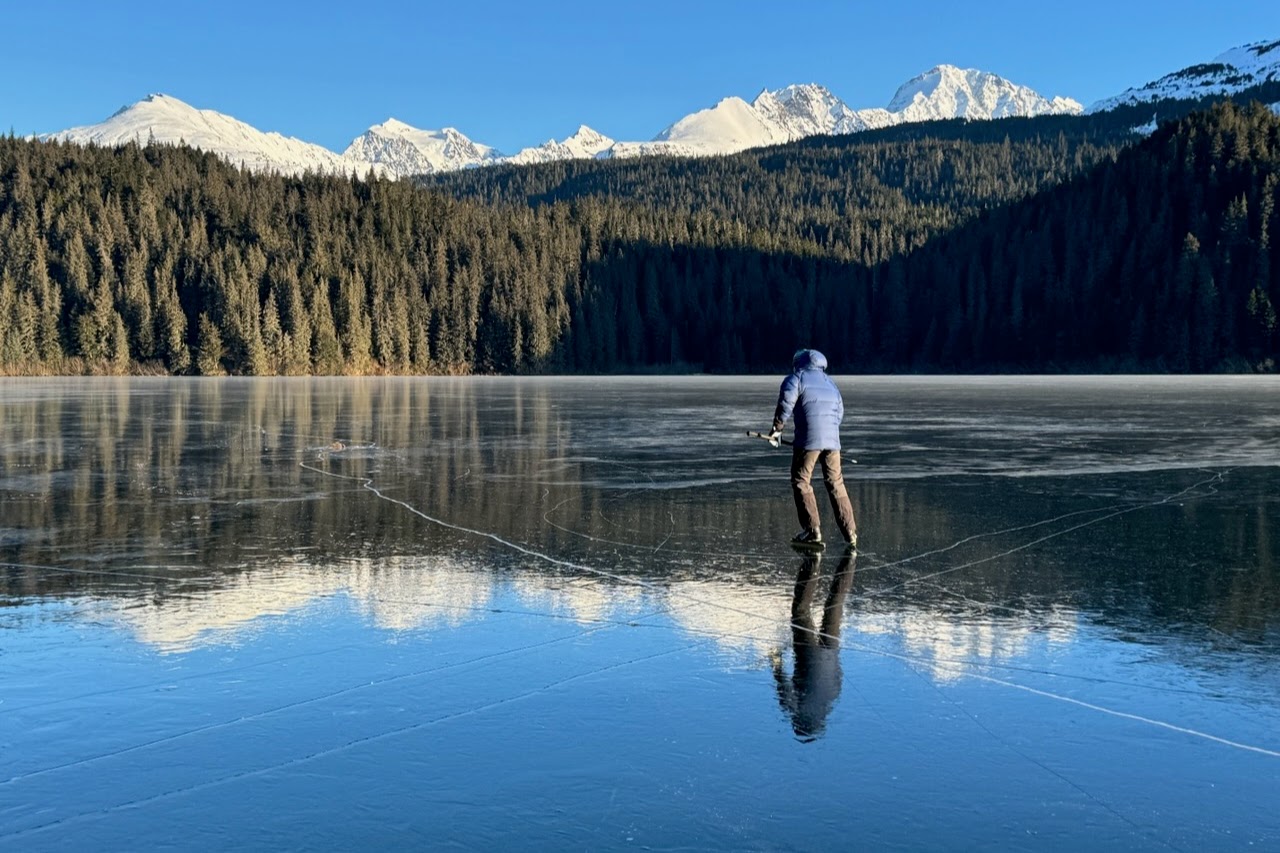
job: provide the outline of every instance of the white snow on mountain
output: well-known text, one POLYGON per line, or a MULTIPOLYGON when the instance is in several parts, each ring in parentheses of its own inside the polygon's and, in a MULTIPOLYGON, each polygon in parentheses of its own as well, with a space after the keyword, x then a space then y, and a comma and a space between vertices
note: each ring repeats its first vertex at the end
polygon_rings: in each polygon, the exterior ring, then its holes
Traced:
POLYGON ((632 142, 623 141, 615 143, 596 157, 600 159, 620 159, 655 156, 682 157, 701 157, 713 155, 720 152, 678 142, 660 141, 632 142))
POLYGON ((286 174, 299 174, 305 171, 340 173, 348 170, 348 165, 338 155, 324 147, 273 132, 265 133, 247 124, 215 111, 197 109, 176 98, 162 94, 152 94, 134 104, 125 107, 100 124, 77 127, 51 134, 43 134, 39 138, 110 147, 134 142, 144 145, 150 140, 164 144, 183 143, 254 171, 274 171, 286 174))
POLYGON ((868 129, 873 130, 879 129, 900 123, 898 115, 883 108, 869 108, 856 111, 857 118, 868 125, 868 129))
POLYGON ((1141 87, 1129 89, 1118 95, 1098 101, 1089 107, 1089 113, 1105 111, 1120 106, 1166 99, 1191 99, 1237 92, 1265 82, 1280 80, 1280 41, 1262 41, 1238 47, 1221 54, 1209 63, 1194 65, 1166 75, 1141 87))
POLYGON ((914 78, 900 87, 888 105, 888 112, 900 123, 956 118, 985 120, 1017 116, 1032 116, 1063 113, 1076 114, 1083 112, 1083 105, 1073 99, 1058 97, 1046 99, 1028 87, 1018 85, 989 72, 946 65, 940 65, 914 78))
POLYGON ((635 142, 621 141, 616 143, 596 156, 600 159, 620 159, 655 156, 682 157, 703 157, 713 155, 719 152, 678 142, 658 141, 635 142))
POLYGON ((847 134, 869 129, 870 124, 827 89, 815 84, 789 86, 777 91, 763 90, 752 103, 752 107, 766 121, 775 127, 782 129, 790 140, 821 134, 847 134))
POLYGON ((696 112, 681 119, 658 134, 653 140, 686 147, 695 153, 720 154, 789 141, 786 131, 739 97, 730 97, 722 100, 713 107, 696 112))
POLYGON ((1141 125, 1135 126, 1131 129, 1132 132, 1143 136, 1149 136, 1155 132, 1158 126, 1157 120, 1153 117, 1151 120, 1141 125))
POLYGON ((596 157, 615 144, 615 140, 601 134, 585 125, 581 125, 576 132, 562 141, 551 139, 539 146, 526 148, 505 160, 505 162, 520 165, 524 164, 549 162, 570 159, 586 159, 596 157))
POLYGON ((502 155, 489 146, 476 143, 454 128, 448 127, 441 130, 421 130, 393 118, 371 128, 352 142, 343 153, 342 158, 349 167, 357 170, 374 166, 384 170, 387 175, 394 178, 445 171, 454 171, 495 162, 501 159, 502 155))
POLYGON ((670 156, 702 156, 727 154, 751 148, 784 143, 819 133, 844 133, 867 128, 846 105, 824 88, 814 85, 792 86, 776 91, 763 90, 751 104, 738 97, 725 98, 712 107, 695 112, 677 121, 648 142, 617 142, 599 156, 614 158, 663 155, 670 156))

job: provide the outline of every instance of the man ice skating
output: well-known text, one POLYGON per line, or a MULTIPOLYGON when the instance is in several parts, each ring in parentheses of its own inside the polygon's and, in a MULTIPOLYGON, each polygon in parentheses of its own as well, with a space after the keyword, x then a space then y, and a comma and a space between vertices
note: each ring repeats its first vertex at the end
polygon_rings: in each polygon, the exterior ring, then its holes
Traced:
POLYGON ((811 480, 815 466, 821 462, 824 483, 837 517, 838 524, 846 542, 856 548, 857 540, 855 519, 843 480, 841 469, 839 429, 845 411, 839 390, 826 374, 827 360, 819 351, 804 348, 793 355, 793 372, 782 381, 769 439, 777 446, 786 423, 794 417, 795 433, 790 477, 793 496, 802 530, 791 540, 796 544, 822 548, 819 514, 811 480))

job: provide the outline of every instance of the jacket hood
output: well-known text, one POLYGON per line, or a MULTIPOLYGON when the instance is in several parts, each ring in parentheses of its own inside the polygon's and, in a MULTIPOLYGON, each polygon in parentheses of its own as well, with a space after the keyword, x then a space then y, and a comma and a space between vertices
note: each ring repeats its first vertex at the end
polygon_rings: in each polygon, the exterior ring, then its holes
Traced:
POLYGON ((801 349, 794 354, 793 359, 793 370, 798 371, 811 368, 825 371, 828 365, 826 357, 819 351, 812 349, 801 349))

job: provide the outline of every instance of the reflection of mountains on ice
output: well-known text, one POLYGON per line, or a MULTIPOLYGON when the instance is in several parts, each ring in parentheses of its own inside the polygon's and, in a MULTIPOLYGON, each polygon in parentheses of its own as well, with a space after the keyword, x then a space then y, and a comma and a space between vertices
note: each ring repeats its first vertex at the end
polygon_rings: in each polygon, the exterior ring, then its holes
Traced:
POLYGON ((758 658, 789 643, 790 631, 792 587, 788 581, 774 587, 751 585, 720 580, 688 580, 669 583, 665 598, 673 618, 678 625, 695 636, 710 636, 723 651, 752 658, 758 658))
MULTIPOLYGON (((789 644, 792 588, 788 582, 770 586, 730 580, 670 580, 656 596, 641 588, 596 578, 570 577, 526 571, 504 576, 454 558, 434 556, 352 560, 318 567, 301 562, 256 568, 227 577, 219 586, 165 596, 144 596, 114 605, 114 618, 133 632, 139 641, 165 652, 181 652, 234 641, 262 628, 261 619, 294 615, 325 600, 346 599, 353 610, 384 631, 406 631, 458 627, 500 608, 499 598, 507 592, 532 612, 565 617, 581 624, 628 618, 648 609, 665 609, 678 628, 696 638, 710 638, 724 654, 756 661, 789 644)), ((1077 630, 1075 613, 1054 610, 1033 620, 974 619, 907 604, 896 610, 861 611, 855 595, 846 608, 846 624, 858 634, 900 636, 904 653, 932 662, 931 671, 939 681, 960 677, 955 661, 1004 661, 1027 655, 1037 643, 1070 644, 1077 630)))
MULTIPOLYGON (((900 653, 921 660, 939 682, 959 679, 965 670, 958 662, 1007 662, 1028 656, 1039 645, 1061 646, 1070 644, 1076 636, 1078 616, 1074 611, 1057 608, 1038 614, 1035 619, 977 617, 946 612, 898 600, 896 609, 866 609, 855 594, 845 602, 845 647, 857 646, 860 635, 882 635, 900 638, 900 653)), ((672 582, 667 598, 676 622, 692 634, 711 637, 723 651, 758 659, 791 643, 792 585, 780 583, 775 587, 751 586, 730 581, 698 581, 672 582)))
POLYGON ((362 559, 349 566, 343 578, 343 590, 358 611, 378 627, 394 631, 409 631, 440 625, 455 627, 465 622, 476 612, 489 604, 493 596, 492 576, 487 572, 466 566, 446 558, 392 558, 377 560, 362 559))
POLYGON ((850 612, 848 616, 849 628, 863 635, 887 635, 901 638, 903 653, 928 664, 932 676, 939 681, 954 681, 962 677, 967 669, 964 663, 1007 662, 1026 657, 1038 646, 1066 646, 1073 641, 1077 633, 1078 615, 1073 611, 1054 608, 1030 620, 961 617, 942 615, 921 609, 890 611, 850 612))
POLYGON ((524 602, 540 611, 566 615, 582 624, 620 618, 638 612, 643 606, 642 589, 636 586, 611 584, 597 578, 565 578, 524 571, 510 581, 512 590, 524 602))
MULTIPOLYGON (((487 613, 502 583, 487 567, 472 566, 453 558, 433 556, 354 560, 320 566, 298 563, 260 567, 228 576, 219 586, 160 597, 147 596, 118 603, 114 608, 116 619, 133 631, 139 641, 167 652, 179 652, 233 640, 260 627, 258 620, 296 613, 322 600, 344 596, 356 611, 382 630, 403 631, 456 626, 487 613)), ((635 606, 639 600, 638 589, 611 587, 592 579, 570 579, 523 572, 509 584, 517 598, 542 612, 564 615, 581 623, 594 622, 635 606)))
POLYGON ((218 586, 162 597, 147 597, 118 604, 116 617, 131 629, 140 641, 165 651, 186 651, 206 645, 228 642, 236 636, 255 630, 259 619, 293 614, 322 600, 346 594, 376 625, 398 631, 440 620, 459 622, 458 608, 482 605, 490 596, 488 576, 477 572, 467 572, 442 560, 410 561, 392 559, 377 562, 361 560, 323 566, 298 563, 259 567, 227 576, 218 586))

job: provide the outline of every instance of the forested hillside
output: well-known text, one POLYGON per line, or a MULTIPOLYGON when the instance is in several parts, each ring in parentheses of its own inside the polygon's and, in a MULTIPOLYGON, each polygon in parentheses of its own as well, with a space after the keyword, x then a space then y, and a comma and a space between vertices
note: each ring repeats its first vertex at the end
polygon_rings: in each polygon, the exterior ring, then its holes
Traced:
POLYGON ((907 359, 922 367, 966 371, 991 366, 1034 369, 1050 366, 1095 369, 1191 371, 1273 369, 1277 348, 1275 300, 1280 297, 1280 119, 1257 103, 1244 109, 1225 104, 1167 127, 1108 167, 1017 204, 982 213, 974 222, 940 238, 907 258, 897 258, 860 281, 853 300, 879 304, 879 293, 906 292, 906 304, 878 313, 870 345, 849 355, 896 365, 907 359))
POLYGON ((739 238, 764 251, 794 251, 871 265, 917 248, 930 238, 958 225, 980 210, 1036 193, 1116 155, 1123 145, 1140 138, 1128 130, 1104 132, 1077 119, 1078 124, 1010 118, 999 122, 932 122, 908 132, 895 129, 840 137, 820 137, 785 146, 749 150, 732 156, 697 158, 648 157, 624 160, 569 160, 528 167, 498 166, 421 178, 423 185, 465 200, 536 207, 559 202, 585 203, 616 199, 641 216, 660 210, 691 219, 731 224, 739 238))
POLYGON ((250 175, 192 150, 154 146, 107 150, 0 138, 0 372, 335 373, 713 371, 773 371, 801 344, 825 349, 837 372, 919 370, 1252 369, 1275 357, 1280 120, 1264 109, 1225 106, 1168 125, 1130 148, 1119 125, 1046 133, 1032 121, 984 123, 967 136, 956 122, 853 140, 820 140, 704 161, 555 164, 526 170, 485 170, 460 177, 445 192, 404 182, 250 175))

